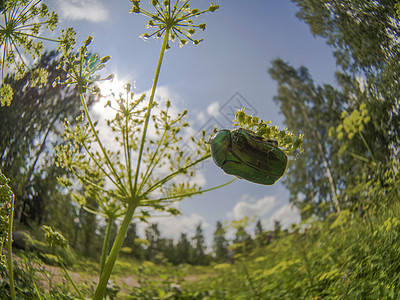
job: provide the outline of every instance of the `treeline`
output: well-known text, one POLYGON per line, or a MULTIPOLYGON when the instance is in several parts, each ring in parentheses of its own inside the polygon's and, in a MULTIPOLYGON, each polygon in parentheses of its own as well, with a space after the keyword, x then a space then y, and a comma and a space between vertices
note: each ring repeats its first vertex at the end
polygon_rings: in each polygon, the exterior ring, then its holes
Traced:
POLYGON ((185 233, 181 233, 177 242, 170 238, 162 237, 157 223, 149 224, 145 231, 145 236, 143 240, 137 235, 135 223, 131 223, 123 245, 122 252, 126 256, 135 258, 139 260, 146 260, 158 263, 168 262, 177 265, 181 264, 206 265, 212 262, 222 263, 223 262, 233 263, 237 254, 248 253, 267 245, 287 232, 281 230, 281 226, 279 221, 275 221, 275 227, 273 231, 265 231, 259 219, 256 224, 254 234, 248 233, 245 227, 240 225, 235 228, 235 234, 233 239, 229 240, 226 236, 226 229, 221 222, 217 221, 213 237, 211 248, 207 247, 201 223, 196 226, 195 234, 192 237, 185 233))

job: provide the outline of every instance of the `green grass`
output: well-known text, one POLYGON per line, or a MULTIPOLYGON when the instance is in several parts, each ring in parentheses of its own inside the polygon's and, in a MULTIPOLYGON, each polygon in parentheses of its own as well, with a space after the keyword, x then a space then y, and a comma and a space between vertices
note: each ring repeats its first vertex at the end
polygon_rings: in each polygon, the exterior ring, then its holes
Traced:
MULTIPOLYGON (((119 257, 112 277, 117 289, 121 288, 115 299, 212 299, 400 299, 400 210, 397 204, 373 214, 364 213, 362 217, 357 213, 343 210, 340 215, 332 214, 324 220, 308 220, 288 234, 281 233, 280 237, 267 246, 250 249, 246 253, 237 255, 233 264, 229 263, 215 264, 208 266, 193 266, 189 265, 175 266, 168 264, 156 264, 146 261, 142 262, 126 257, 119 257), (134 283, 128 284, 122 280, 131 277, 134 283)), ((96 262, 79 257, 73 267, 74 272, 96 278, 100 267, 96 262)), ((38 277, 31 270, 25 274, 30 279, 20 279, 16 282, 29 282, 38 277)), ((64 287, 64 292, 68 292, 68 287, 64 287)))
POLYGON ((194 284, 189 283, 184 286, 189 290, 193 291, 200 288, 205 288, 226 293, 226 299, 398 299, 400 287, 400 225, 399 210, 397 206, 373 215, 360 217, 357 213, 353 214, 348 211, 342 211, 341 215, 332 215, 324 221, 314 221, 286 236, 283 236, 266 247, 238 257, 233 265, 227 264, 218 265, 214 267, 215 277, 200 280, 194 284), (253 254, 263 252, 262 256, 253 254))

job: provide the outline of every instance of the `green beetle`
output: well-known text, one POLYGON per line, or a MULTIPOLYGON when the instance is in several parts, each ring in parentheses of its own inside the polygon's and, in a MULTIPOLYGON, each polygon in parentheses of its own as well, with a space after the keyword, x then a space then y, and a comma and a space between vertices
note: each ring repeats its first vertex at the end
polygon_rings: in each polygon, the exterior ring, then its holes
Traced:
POLYGON ((215 163, 227 173, 255 183, 267 185, 272 185, 284 174, 287 163, 287 156, 278 148, 276 142, 267 140, 251 131, 243 128, 239 128, 231 131, 226 129, 218 131, 216 135, 210 139, 211 152, 215 163))

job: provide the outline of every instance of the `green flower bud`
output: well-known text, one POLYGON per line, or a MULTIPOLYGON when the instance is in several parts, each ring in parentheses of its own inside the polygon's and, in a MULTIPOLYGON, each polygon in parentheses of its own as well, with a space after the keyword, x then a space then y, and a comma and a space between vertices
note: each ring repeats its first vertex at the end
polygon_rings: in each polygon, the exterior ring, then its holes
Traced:
POLYGON ((237 121, 240 125, 241 127, 244 123, 246 115, 243 108, 242 109, 236 112, 236 119, 237 121))
POLYGON ((100 61, 101 63, 105 63, 109 61, 110 60, 110 56, 104 56, 106 57, 102 57, 100 61))
POLYGON ((215 5, 212 3, 211 2, 209 9, 210 12, 215 12, 219 7, 219 5, 215 5))
POLYGON ((86 47, 92 42, 93 38, 92 36, 88 36, 88 37, 85 42, 84 45, 86 47))

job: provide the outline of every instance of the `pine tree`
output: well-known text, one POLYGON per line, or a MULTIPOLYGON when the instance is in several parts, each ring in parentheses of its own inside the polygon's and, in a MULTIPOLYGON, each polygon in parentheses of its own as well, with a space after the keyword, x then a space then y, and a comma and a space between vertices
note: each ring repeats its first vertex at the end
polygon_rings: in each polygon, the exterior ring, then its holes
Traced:
POLYGON ((157 222, 152 224, 149 224, 145 231, 145 236, 148 243, 145 253, 145 258, 146 260, 155 261, 160 251, 159 247, 160 233, 157 222))
POLYGON ((259 247, 265 244, 266 244, 266 240, 263 238, 265 238, 264 234, 264 230, 262 225, 261 220, 258 220, 256 224, 255 231, 255 238, 256 246, 259 247))
POLYGON ((225 236, 226 232, 221 222, 217 220, 216 229, 213 235, 213 249, 215 260, 218 262, 225 262, 228 258, 228 242, 225 236))
POLYGON ((191 261, 192 264, 201 265, 207 264, 205 252, 206 247, 205 243, 205 239, 202 228, 201 223, 199 223, 196 228, 196 233, 195 235, 192 239, 194 243, 192 256, 191 261))
POLYGON ((181 235, 176 247, 177 260, 178 264, 185 263, 189 263, 189 261, 192 249, 191 245, 186 233, 181 233, 181 235))

